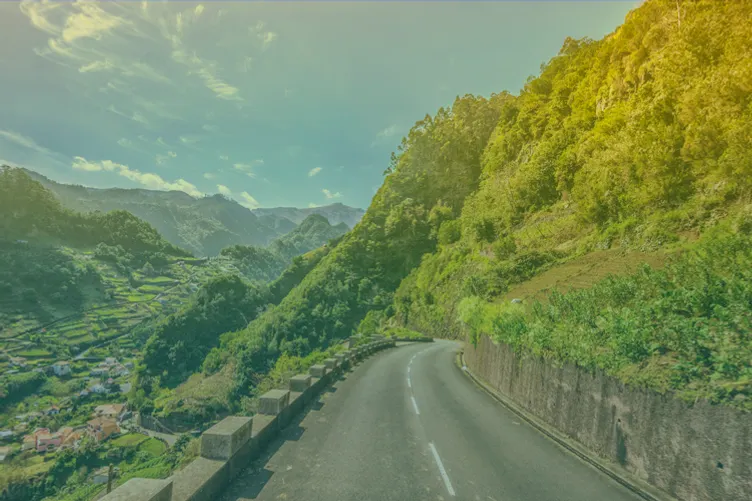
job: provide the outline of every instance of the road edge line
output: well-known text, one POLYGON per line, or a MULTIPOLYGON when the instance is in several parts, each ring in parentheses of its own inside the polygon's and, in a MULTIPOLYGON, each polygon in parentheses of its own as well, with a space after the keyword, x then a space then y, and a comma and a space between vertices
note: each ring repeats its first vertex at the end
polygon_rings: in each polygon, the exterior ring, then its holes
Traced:
POLYGON ((663 492, 641 480, 636 478, 626 470, 620 469, 596 456, 584 447, 567 438, 560 432, 527 411, 507 397, 498 392, 471 371, 464 362, 464 347, 458 353, 455 361, 459 370, 467 375, 470 380, 506 408, 524 420, 534 428, 566 450, 600 471, 635 494, 648 501, 680 501, 667 493, 663 492))

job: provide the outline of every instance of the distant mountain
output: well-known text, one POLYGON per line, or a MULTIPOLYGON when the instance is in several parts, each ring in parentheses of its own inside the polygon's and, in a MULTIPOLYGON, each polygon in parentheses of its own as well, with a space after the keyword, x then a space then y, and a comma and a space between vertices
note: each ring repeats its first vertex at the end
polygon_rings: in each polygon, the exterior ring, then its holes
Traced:
POLYGON ((252 211, 221 195, 215 195, 197 199, 179 191, 162 191, 139 189, 99 189, 58 183, 33 171, 25 170, 28 174, 53 193, 65 207, 82 212, 125 210, 153 225, 166 240, 199 256, 217 256, 222 249, 232 245, 245 245, 266 246, 276 239, 290 232, 310 214, 321 214, 334 225, 344 222, 349 227, 354 226, 363 214, 363 210, 339 204, 309 209, 285 208, 259 209, 252 211))
POLYGON ((366 211, 362 209, 350 207, 340 203, 336 203, 329 205, 310 208, 296 208, 290 207, 268 208, 260 208, 252 211, 258 216, 270 216, 287 219, 297 224, 299 224, 311 214, 317 214, 325 217, 331 225, 336 225, 340 223, 345 223, 351 230, 360 220, 366 211))
POLYGON ((343 222, 333 225, 323 215, 317 214, 311 214, 304 219, 296 228, 287 234, 275 240, 269 247, 273 251, 284 257, 288 261, 293 259, 296 256, 304 254, 319 247, 327 242, 340 236, 350 230, 349 226, 343 222))

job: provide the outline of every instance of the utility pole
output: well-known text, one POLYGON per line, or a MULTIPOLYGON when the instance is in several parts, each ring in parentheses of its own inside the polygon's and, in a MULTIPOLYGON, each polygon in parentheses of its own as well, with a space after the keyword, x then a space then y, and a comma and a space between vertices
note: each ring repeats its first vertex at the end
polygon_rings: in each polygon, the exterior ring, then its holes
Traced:
POLYGON ((112 489, 113 471, 113 464, 111 463, 110 462, 108 472, 107 493, 110 493, 112 489))

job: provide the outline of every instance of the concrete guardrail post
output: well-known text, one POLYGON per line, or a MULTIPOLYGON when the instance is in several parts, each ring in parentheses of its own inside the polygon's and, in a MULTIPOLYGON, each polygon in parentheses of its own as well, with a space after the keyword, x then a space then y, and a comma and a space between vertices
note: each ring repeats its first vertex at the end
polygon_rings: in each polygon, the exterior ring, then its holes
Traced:
POLYGON ((228 460, 244 445, 251 439, 253 417, 231 416, 221 421, 203 433, 201 437, 201 457, 209 459, 228 460))
POLYGON ((275 389, 267 392, 259 398, 259 408, 258 413, 268 415, 279 415, 289 403, 290 395, 290 391, 288 390, 275 389))
POLYGON ((100 499, 103 501, 171 501, 173 489, 173 481, 170 479, 157 479, 133 478, 100 499))
POLYGON ((309 374, 299 374, 289 379, 289 390, 292 392, 305 392, 310 388, 311 384, 312 376, 309 374))
POLYGON ((321 364, 317 364, 310 367, 309 370, 310 375, 317 378, 324 378, 329 371, 327 369, 325 365, 321 364))
POLYGON ((324 364, 329 372, 333 372, 338 366, 337 359, 335 358, 328 358, 324 360, 324 364))

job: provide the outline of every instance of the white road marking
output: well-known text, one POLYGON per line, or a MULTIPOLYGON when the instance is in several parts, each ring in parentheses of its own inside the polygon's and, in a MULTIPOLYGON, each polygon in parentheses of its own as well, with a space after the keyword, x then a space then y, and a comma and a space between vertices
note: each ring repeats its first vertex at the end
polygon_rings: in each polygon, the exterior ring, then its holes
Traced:
POLYGON ((433 443, 428 443, 431 449, 439 470, 448 492, 450 496, 455 496, 455 492, 452 486, 449 478, 437 451, 433 443))
POLYGON ((415 396, 411 396, 412 403, 415 411, 416 415, 419 415, 420 413, 418 408, 417 403, 414 397, 415 396))

